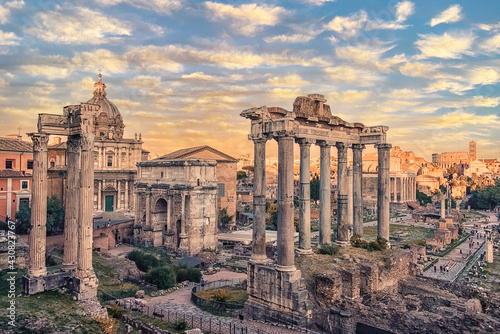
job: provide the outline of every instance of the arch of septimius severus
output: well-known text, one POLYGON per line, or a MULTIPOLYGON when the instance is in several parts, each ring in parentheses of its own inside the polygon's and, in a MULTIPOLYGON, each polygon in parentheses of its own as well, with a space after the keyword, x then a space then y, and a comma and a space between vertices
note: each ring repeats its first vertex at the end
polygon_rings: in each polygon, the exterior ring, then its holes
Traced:
POLYGON ((32 227, 29 236, 29 254, 28 273, 23 279, 23 294, 31 294, 63 286, 70 286, 78 300, 92 299, 96 297, 98 283, 92 265, 93 218, 94 172, 94 145, 96 117, 100 107, 94 104, 83 103, 65 107, 62 115, 40 114, 38 121, 38 132, 29 134, 33 141, 33 175, 31 219, 32 227), (65 201, 64 252, 62 270, 48 273, 45 264, 46 248, 47 182, 47 156, 49 135, 62 135, 68 138, 67 184, 65 201))
POLYGON ((389 203, 389 173, 391 144, 386 143, 387 126, 367 127, 360 123, 349 123, 333 115, 323 96, 318 94, 311 94, 306 97, 299 97, 295 100, 292 112, 278 107, 251 108, 242 112, 241 116, 251 120, 251 133, 248 138, 254 142, 254 199, 253 252, 248 269, 248 285, 249 299, 246 305, 246 310, 254 318, 274 318, 293 324, 304 325, 310 312, 310 308, 305 287, 301 279, 301 272, 295 268, 294 231, 293 172, 294 144, 298 143, 300 147, 299 233, 299 242, 298 253, 311 254, 310 215, 310 145, 320 145, 320 220, 319 241, 321 245, 331 243, 331 223, 330 154, 332 146, 336 146, 338 154, 338 182, 337 219, 338 225, 337 242, 341 245, 347 245, 350 240, 350 223, 354 234, 363 235, 362 152, 366 145, 375 145, 378 151, 378 185, 377 204, 378 236, 388 241, 390 213, 389 203), (276 266, 272 265, 266 255, 265 216, 266 203, 265 162, 266 142, 274 138, 278 143, 278 225, 277 258, 276 266), (353 150, 353 165, 352 188, 348 183, 347 168, 347 158, 348 148, 353 150), (348 221, 348 202, 351 195, 353 206, 352 222, 348 221))

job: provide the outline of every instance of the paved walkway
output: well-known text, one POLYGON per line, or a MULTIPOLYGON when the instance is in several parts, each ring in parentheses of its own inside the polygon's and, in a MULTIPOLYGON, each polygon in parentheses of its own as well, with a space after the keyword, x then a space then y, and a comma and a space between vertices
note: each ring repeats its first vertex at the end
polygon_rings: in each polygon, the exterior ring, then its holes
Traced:
MULTIPOLYGON (((288 334, 297 333, 297 331, 278 326, 246 320, 241 321, 231 317, 218 317, 204 311, 192 304, 191 299, 190 301, 192 286, 184 287, 167 295, 155 297, 145 296, 144 301, 147 306, 152 309, 161 310, 165 313, 170 313, 171 319, 175 314, 179 314, 181 318, 185 316, 188 323, 193 319, 195 325, 201 321, 205 324, 211 319, 213 324, 220 322, 228 328, 232 325, 239 329, 242 326, 254 329, 256 333, 263 331, 273 334, 288 334)), ((203 276, 204 280, 211 282, 220 280, 246 278, 247 274, 234 272, 223 269, 215 274, 203 276)))
POLYGON ((424 272, 424 276, 447 281, 454 281, 474 254, 482 245, 485 241, 484 234, 485 236, 484 227, 481 223, 479 228, 475 228, 467 231, 469 233, 473 230, 476 232, 458 246, 445 256, 441 257, 437 263, 431 268, 424 272), (478 234, 482 235, 484 237, 478 238, 478 234), (436 270, 433 269, 435 265, 436 270))

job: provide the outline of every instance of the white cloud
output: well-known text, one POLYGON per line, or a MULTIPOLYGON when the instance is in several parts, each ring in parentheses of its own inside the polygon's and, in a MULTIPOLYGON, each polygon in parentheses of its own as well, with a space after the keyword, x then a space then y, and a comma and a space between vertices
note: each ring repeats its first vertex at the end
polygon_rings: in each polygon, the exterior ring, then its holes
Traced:
POLYGON ((279 87, 299 87, 306 86, 310 84, 310 82, 302 79, 299 75, 295 74, 291 74, 293 75, 289 75, 282 77, 274 77, 267 80, 268 84, 279 87))
POLYGON ((323 5, 325 3, 329 2, 333 2, 336 0, 302 0, 303 2, 308 3, 319 6, 323 5))
POLYGON ((20 68, 22 72, 32 76, 45 76, 49 79, 64 78, 68 76, 71 72, 73 71, 67 68, 59 66, 43 65, 21 65, 20 68))
POLYGON ((316 37, 315 33, 314 35, 302 34, 293 34, 289 35, 281 34, 282 35, 277 35, 264 38, 264 41, 268 43, 278 42, 287 43, 300 43, 307 42, 315 38, 316 37))
POLYGON ((456 4, 451 6, 442 12, 437 16, 431 19, 431 20, 429 24, 433 27, 442 23, 451 23, 460 21, 463 17, 463 16, 461 12, 462 8, 460 5, 456 4))
POLYGON ((128 62, 120 56, 108 50, 104 49, 97 49, 87 52, 77 53, 71 60, 74 69, 85 70, 91 72, 96 72, 99 68, 106 73, 125 73, 128 69, 128 62))
POLYGON ((481 42, 481 48, 486 51, 489 52, 500 52, 500 34, 498 34, 494 36, 485 40, 482 44, 481 42))
POLYGON ((460 83, 460 82, 448 80, 440 80, 433 82, 426 88, 425 89, 426 92, 449 91, 455 94, 460 95, 464 94, 464 92, 468 90, 473 89, 473 86, 460 83))
POLYGON ((395 16, 395 20, 389 21, 385 21, 381 19, 372 20, 367 23, 366 28, 367 30, 386 29, 395 30, 404 29, 409 26, 403 24, 407 19, 410 16, 415 12, 415 5, 410 1, 403 1, 396 4, 395 11, 396 9, 395 16))
POLYGON ((458 128, 469 125, 487 125, 498 126, 500 123, 499 117, 496 115, 478 115, 474 113, 461 110, 457 110, 437 117, 430 118, 425 121, 426 125, 431 127, 440 129, 449 128, 458 128))
POLYGON ((5 32, 1 30, 0 31, 0 45, 17 45, 19 40, 22 39, 15 34, 16 33, 10 32, 5 32))
POLYGON ((364 27, 364 25, 368 20, 368 14, 362 10, 352 15, 345 17, 337 16, 333 19, 327 24, 326 23, 325 29, 337 32, 337 33, 342 34, 349 36, 355 36, 358 32, 360 30, 364 27))
POLYGON ((262 30, 264 26, 273 26, 281 22, 282 18, 288 11, 282 7, 265 5, 249 4, 243 4, 239 6, 234 6, 227 4, 222 4, 208 1, 205 2, 205 6, 209 13, 211 20, 216 21, 227 20, 231 21, 231 26, 233 30, 238 32, 243 35, 252 36, 257 32, 262 30))
POLYGON ((38 26, 26 29, 25 32, 35 36, 47 42, 66 44, 104 44, 124 36, 130 36, 131 32, 129 25, 125 22, 90 9, 81 7, 73 8, 68 7, 57 11, 42 12, 35 15, 34 22, 40 22, 38 26))
POLYGON ((500 97, 491 98, 491 97, 478 96, 474 96, 472 99, 468 100, 465 101, 464 105, 469 106, 475 106, 492 108, 497 107, 500 103, 500 97))
POLYGON ((426 34, 428 35, 419 34, 420 39, 415 42, 416 47, 421 51, 421 55, 417 56, 420 58, 427 58, 432 57, 450 59, 457 59, 461 58, 462 54, 466 54, 470 55, 474 53, 471 51, 473 40, 474 42, 475 36, 471 33, 457 33, 453 34, 445 33, 442 35, 426 34))
POLYGON ((339 103, 349 104, 358 103, 365 100, 371 96, 371 92, 369 91, 347 90, 342 92, 335 92, 328 95, 328 100, 331 104, 335 105, 339 103))
POLYGON ((471 84, 476 85, 483 85, 494 84, 500 81, 500 74, 495 68, 489 67, 477 67, 469 70, 467 77, 471 84))
POLYGON ((160 14, 164 14, 169 15, 174 11, 180 9, 182 5, 181 1, 177 0, 100 0, 96 1, 99 5, 110 6, 122 3, 129 5, 136 8, 143 9, 149 9, 154 11, 160 14))
POLYGON ((342 65, 343 66, 330 67, 325 70, 330 75, 331 81, 358 85, 362 87, 372 86, 376 83, 382 81, 383 79, 379 74, 371 71, 361 69, 357 67, 342 65))
POLYGON ((21 9, 25 6, 24 1, 12 1, 4 3, 4 5, 0 5, 0 23, 3 24, 7 23, 10 15, 11 13, 11 9, 21 9))
POLYGON ((217 78, 211 75, 206 74, 202 72, 193 72, 195 73, 186 74, 181 76, 182 79, 191 80, 197 80, 212 81, 216 81, 217 79, 217 78))
POLYGON ((150 76, 146 76, 142 75, 126 81, 125 84, 130 87, 133 88, 151 89, 153 90, 159 88, 161 83, 161 79, 160 77, 150 76))
POLYGON ((183 66, 181 63, 174 61, 168 57, 165 53, 165 48, 149 45, 151 46, 136 47, 129 50, 125 55, 128 60, 133 63, 139 68, 155 70, 156 69, 161 69, 166 71, 171 72, 177 73, 183 71, 183 66))

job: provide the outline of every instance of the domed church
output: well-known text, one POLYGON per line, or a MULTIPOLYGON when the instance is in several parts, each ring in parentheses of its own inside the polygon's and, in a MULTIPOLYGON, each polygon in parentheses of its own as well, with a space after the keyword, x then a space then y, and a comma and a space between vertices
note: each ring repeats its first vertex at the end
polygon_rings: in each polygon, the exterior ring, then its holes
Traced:
MULTIPOLYGON (((140 135, 135 134, 134 138, 123 138, 125 126, 119 110, 116 105, 107 99, 106 85, 102 81, 102 75, 99 73, 98 80, 94 85, 93 97, 86 102, 100 106, 96 121, 94 147, 94 212, 106 212, 117 211, 133 213, 135 209, 133 187, 137 173, 136 162, 148 160, 148 152, 142 149, 143 142, 140 135)), ((66 162, 66 143, 61 141, 61 138, 56 138, 56 142, 49 147, 48 157, 49 191, 48 196, 56 195, 59 199, 63 199, 64 193, 66 162)))

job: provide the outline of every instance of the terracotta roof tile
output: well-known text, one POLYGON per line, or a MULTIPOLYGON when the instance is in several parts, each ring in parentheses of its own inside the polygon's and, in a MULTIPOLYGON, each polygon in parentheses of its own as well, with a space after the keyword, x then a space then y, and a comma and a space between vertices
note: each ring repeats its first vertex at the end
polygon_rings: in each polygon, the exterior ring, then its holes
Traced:
POLYGON ((32 143, 16 139, 6 138, 4 138, 0 137, 0 151, 7 151, 24 152, 28 152, 32 153, 33 149, 32 143))
POLYGON ((31 175, 23 175, 23 173, 17 170, 7 169, 3 170, 0 170, 0 178, 4 178, 21 177, 28 177, 31 175))

